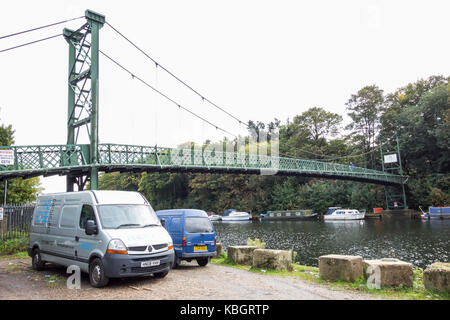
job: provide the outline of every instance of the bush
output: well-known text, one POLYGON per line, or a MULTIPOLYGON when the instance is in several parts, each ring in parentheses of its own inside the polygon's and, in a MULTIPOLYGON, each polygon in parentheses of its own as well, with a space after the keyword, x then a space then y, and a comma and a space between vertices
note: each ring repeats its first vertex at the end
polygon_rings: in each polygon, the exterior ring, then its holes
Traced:
POLYGON ((29 237, 22 237, 20 238, 12 239, 1 241, 0 242, 0 256, 3 255, 10 255, 19 252, 26 251, 28 246, 29 241, 29 237))
POLYGON ((256 246, 257 248, 264 249, 266 244, 265 242, 261 242, 260 239, 256 238, 255 239, 255 240, 250 239, 252 238, 248 238, 247 241, 247 245, 250 246, 256 246))

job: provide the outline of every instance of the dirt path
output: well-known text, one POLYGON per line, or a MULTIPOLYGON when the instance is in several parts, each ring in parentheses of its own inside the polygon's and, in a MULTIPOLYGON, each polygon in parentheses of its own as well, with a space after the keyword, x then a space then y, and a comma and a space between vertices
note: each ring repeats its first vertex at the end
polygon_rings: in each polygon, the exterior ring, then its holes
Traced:
POLYGON ((371 295, 332 290, 322 285, 312 284, 298 279, 258 274, 233 268, 209 264, 202 268, 195 263, 183 263, 179 268, 171 271, 168 276, 163 279, 156 279, 151 276, 138 278, 118 279, 111 279, 107 287, 101 289, 91 288, 87 274, 82 274, 81 289, 77 290, 66 288, 67 275, 65 268, 52 265, 47 265, 44 271, 37 272, 31 269, 31 259, 0 260, 0 299, 43 299, 47 300, 56 299, 151 299, 207 299, 228 300, 232 299, 243 300, 265 300, 288 299, 303 300, 342 299, 374 299, 378 298, 371 295))

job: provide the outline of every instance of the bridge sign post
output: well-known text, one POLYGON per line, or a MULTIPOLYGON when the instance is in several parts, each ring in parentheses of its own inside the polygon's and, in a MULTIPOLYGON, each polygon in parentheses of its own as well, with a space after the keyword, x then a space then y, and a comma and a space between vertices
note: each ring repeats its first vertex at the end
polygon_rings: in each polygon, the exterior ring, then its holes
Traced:
MULTIPOLYGON (((398 135, 395 131, 396 148, 396 152, 384 153, 383 149, 383 145, 381 135, 379 139, 380 150, 382 169, 383 172, 397 172, 401 176, 403 176, 403 172, 400 154, 400 148, 399 144, 398 135)), ((403 181, 400 185, 400 188, 396 187, 389 186, 385 186, 385 195, 386 209, 396 208, 401 207, 404 209, 408 209, 406 198, 405 188, 405 184, 403 181)))

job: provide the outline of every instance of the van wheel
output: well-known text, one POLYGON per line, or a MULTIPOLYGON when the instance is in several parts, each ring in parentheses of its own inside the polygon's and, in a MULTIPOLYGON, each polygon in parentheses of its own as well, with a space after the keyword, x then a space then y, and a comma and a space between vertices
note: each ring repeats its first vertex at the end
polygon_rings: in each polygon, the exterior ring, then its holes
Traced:
POLYGON ((101 259, 97 258, 96 258, 91 261, 91 262, 89 266, 89 274, 90 284, 94 287, 98 288, 103 287, 107 285, 109 281, 109 278, 105 276, 104 266, 103 265, 101 259))
POLYGON ((196 259, 199 266, 203 267, 207 265, 209 261, 209 259, 207 258, 198 258, 196 259))
POLYGON ((153 273, 154 277, 159 278, 163 278, 168 275, 169 271, 165 271, 165 272, 154 273, 154 275, 153 273))
POLYGON ((40 252, 41 251, 37 248, 33 250, 32 257, 32 268, 37 271, 39 271, 43 270, 45 265, 45 261, 42 261, 40 252))
POLYGON ((177 257, 175 257, 173 262, 172 269, 177 269, 179 266, 181 262, 181 260, 177 257))

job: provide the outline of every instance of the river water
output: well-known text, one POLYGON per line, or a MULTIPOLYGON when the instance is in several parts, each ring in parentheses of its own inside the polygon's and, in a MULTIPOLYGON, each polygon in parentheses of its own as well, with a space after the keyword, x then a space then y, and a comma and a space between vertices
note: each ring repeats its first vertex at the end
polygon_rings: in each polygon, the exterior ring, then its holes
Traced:
POLYGON ((329 254, 359 255, 366 259, 389 258, 395 258, 411 263, 416 267, 424 268, 434 262, 450 262, 450 220, 433 220, 429 221, 391 218, 383 220, 337 221, 284 221, 214 222, 218 242, 222 242, 225 248, 231 245, 245 245, 248 238, 257 238, 266 243, 266 249, 280 249, 287 250, 292 249, 297 252, 297 262, 304 265, 318 266, 318 256, 329 254))

